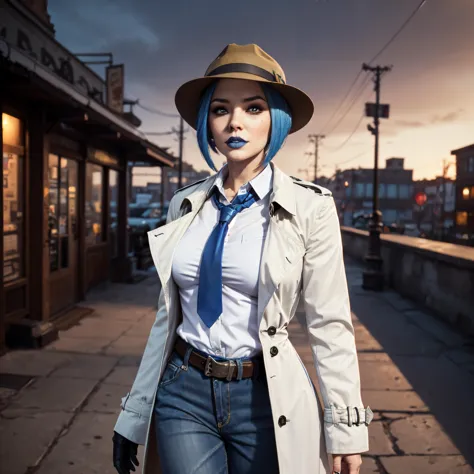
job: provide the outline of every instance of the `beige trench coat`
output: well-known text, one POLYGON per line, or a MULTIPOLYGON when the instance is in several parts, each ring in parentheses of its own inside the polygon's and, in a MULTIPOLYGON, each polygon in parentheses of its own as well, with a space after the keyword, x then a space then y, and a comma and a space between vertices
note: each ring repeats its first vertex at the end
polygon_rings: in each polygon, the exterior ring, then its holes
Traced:
MULTIPOLYGON (((333 198, 328 190, 303 181, 296 181, 271 164, 274 172, 270 208, 271 217, 261 262, 258 293, 259 335, 262 346, 274 423, 280 474, 324 474, 330 472, 327 453, 348 454, 368 451, 368 428, 372 414, 369 408, 363 409, 360 392, 359 371, 343 259, 339 223, 333 198), (288 338, 287 327, 295 312, 301 296, 304 301, 309 338, 324 404, 322 408, 310 379, 295 349, 288 338), (270 335, 267 330, 271 325, 277 328, 276 334, 270 335), (272 356, 269 350, 276 346, 278 353, 272 356)), ((122 400, 122 409, 114 430, 138 444, 145 444, 143 472, 147 474, 161 474, 157 453, 153 414, 153 405, 159 381, 174 345, 177 327, 182 319, 178 289, 171 276, 172 259, 176 246, 207 198, 216 176, 177 191, 170 204, 167 225, 149 232, 150 248, 162 286, 156 318, 132 389, 122 400)))

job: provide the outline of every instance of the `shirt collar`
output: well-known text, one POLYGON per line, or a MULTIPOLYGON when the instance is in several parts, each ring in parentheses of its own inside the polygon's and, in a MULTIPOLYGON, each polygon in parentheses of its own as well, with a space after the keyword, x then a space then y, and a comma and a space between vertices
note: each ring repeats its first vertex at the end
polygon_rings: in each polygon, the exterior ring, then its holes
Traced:
MULTIPOLYGON (((260 173, 247 183, 243 185, 239 188, 238 195, 249 191, 251 186, 257 195, 259 200, 263 199, 272 189, 273 169, 268 163, 265 168, 260 173)), ((225 194, 223 184, 228 175, 228 168, 225 164, 219 171, 216 177, 216 179, 210 191, 211 191, 216 187, 224 198, 225 194)))

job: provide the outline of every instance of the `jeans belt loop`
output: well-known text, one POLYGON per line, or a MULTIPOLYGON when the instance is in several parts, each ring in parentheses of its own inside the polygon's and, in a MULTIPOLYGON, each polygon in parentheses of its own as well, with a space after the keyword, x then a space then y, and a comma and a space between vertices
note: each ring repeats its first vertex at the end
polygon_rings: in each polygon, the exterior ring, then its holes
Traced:
POLYGON ((193 351, 193 347, 192 346, 188 344, 185 355, 183 359, 183 370, 187 370, 188 369, 189 361, 190 356, 193 351))
POLYGON ((232 380, 233 376, 234 368, 234 364, 236 365, 234 361, 230 360, 228 362, 228 373, 226 379, 226 380, 230 382, 232 380))
MULTIPOLYGON (((239 359, 236 360, 237 370, 237 376, 236 380, 238 381, 242 379, 243 373, 243 364, 241 360, 239 359)), ((255 363, 254 366, 255 368, 255 363)))

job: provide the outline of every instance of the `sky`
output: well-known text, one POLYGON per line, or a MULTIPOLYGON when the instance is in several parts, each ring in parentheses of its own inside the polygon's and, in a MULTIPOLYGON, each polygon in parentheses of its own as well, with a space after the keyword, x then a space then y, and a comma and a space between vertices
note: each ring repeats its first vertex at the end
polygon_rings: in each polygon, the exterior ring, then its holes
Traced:
MULTIPOLYGON (((56 39, 73 52, 112 52, 115 64, 125 64, 125 97, 138 100, 145 106, 172 115, 167 117, 135 107, 134 112, 144 121, 140 129, 146 132, 165 132, 178 127, 177 111, 174 104, 174 94, 182 83, 203 75, 208 66, 227 43, 256 43, 277 60, 284 69, 288 83, 305 91, 315 103, 315 115, 305 128, 289 137, 274 161, 285 173, 313 180, 314 157, 308 154, 314 147, 307 138, 309 134, 326 134, 320 147, 318 175, 331 176, 336 168, 373 167, 374 153, 374 136, 366 129, 371 119, 363 116, 365 102, 375 101, 373 85, 366 73, 361 74, 346 101, 337 109, 364 63, 370 61, 390 39, 420 4, 420 0, 242 0, 233 3, 216 0, 176 0, 170 1, 130 0, 85 0, 77 1, 49 0, 49 12, 56 31, 56 39)), ((401 33, 372 65, 393 66, 382 78, 381 102, 390 104, 390 118, 381 120, 379 166, 384 167, 386 158, 405 157, 405 168, 414 169, 414 179, 432 178, 442 173, 443 160, 454 162, 453 150, 474 142, 474 0, 428 0, 401 33)), ((198 170, 209 169, 199 151, 194 130, 187 126, 183 158, 198 170)), ((174 136, 150 136, 150 140, 177 153, 178 144, 174 136)), ((95 66, 97 72, 104 76, 104 66, 95 66)), ((218 166, 223 163, 221 157, 213 155, 218 166)))

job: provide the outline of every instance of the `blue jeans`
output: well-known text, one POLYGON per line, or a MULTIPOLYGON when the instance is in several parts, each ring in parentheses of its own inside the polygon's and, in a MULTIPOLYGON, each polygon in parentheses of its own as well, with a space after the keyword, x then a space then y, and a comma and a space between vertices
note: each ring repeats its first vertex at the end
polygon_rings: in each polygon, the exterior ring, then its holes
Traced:
MULTIPOLYGON (((262 361, 260 373, 257 377, 230 381, 210 378, 187 363, 191 349, 190 345, 184 359, 174 352, 170 358, 158 388, 154 409, 155 415, 158 450, 163 474, 279 474, 278 463, 273 423, 267 384, 262 361)), ((233 359, 239 362, 245 359, 233 359)))

